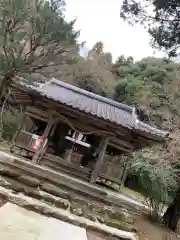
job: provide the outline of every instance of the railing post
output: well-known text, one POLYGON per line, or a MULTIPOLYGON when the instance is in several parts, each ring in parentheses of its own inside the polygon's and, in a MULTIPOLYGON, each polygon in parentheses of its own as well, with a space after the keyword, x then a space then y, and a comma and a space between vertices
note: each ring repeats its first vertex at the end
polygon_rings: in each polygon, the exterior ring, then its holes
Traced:
POLYGON ((133 153, 128 153, 126 156, 126 161, 124 163, 124 169, 122 174, 121 181, 120 189, 123 187, 127 176, 129 166, 130 162, 129 159, 131 158, 132 154, 133 153))
POLYGON ((90 183, 95 183, 98 177, 100 170, 103 160, 106 150, 108 143, 108 139, 106 136, 105 138, 101 140, 99 147, 99 153, 98 157, 96 161, 96 163, 92 172, 91 176, 90 183))
POLYGON ((25 121, 25 112, 23 112, 23 115, 20 122, 19 123, 14 135, 11 141, 10 153, 12 150, 13 146, 14 146, 17 139, 24 125, 25 121))
POLYGON ((43 140, 39 147, 35 153, 33 157, 32 162, 35 164, 37 164, 40 156, 41 156, 41 154, 43 151, 44 145, 46 140, 49 135, 50 132, 53 125, 53 120, 51 116, 48 121, 47 125, 44 132, 42 136, 43 140))

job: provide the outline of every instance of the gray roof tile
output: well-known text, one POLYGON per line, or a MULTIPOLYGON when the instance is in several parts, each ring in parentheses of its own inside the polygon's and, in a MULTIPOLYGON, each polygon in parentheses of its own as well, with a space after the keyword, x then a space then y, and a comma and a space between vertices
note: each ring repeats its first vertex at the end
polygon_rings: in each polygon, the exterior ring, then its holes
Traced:
POLYGON ((37 87, 38 86, 31 86, 33 85, 25 86, 49 98, 74 108, 110 122, 115 123, 129 129, 140 132, 144 132, 148 133, 153 136, 154 135, 161 138, 167 137, 168 133, 157 129, 148 125, 138 120, 135 114, 135 108, 128 106, 106 98, 92 93, 79 88, 74 86, 60 81, 55 79, 53 79, 46 84, 41 84, 37 87))

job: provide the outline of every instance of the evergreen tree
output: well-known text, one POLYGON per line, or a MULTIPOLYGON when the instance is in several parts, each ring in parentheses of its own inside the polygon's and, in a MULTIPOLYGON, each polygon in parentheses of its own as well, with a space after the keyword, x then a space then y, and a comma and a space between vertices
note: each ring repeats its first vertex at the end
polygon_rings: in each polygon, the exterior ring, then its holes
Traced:
POLYGON ((53 0, 49 1, 33 0, 2 0, 0 3, 0 74, 2 78, 0 84, 0 98, 2 98, 15 76, 24 73, 32 73, 37 72, 41 73, 42 71, 50 66, 56 66, 60 65, 69 59, 68 53, 77 48, 76 40, 79 33, 73 30, 74 21, 68 23, 65 21, 63 13, 65 4, 62 0, 57 1, 53 0))
POLYGON ((180 15, 179 11, 180 5, 180 0, 141 0, 143 1, 135 0, 123 0, 120 16, 129 23, 133 24, 135 23, 139 23, 145 26, 152 38, 152 42, 154 46, 168 51, 170 56, 175 56, 179 54, 180 46, 180 15))

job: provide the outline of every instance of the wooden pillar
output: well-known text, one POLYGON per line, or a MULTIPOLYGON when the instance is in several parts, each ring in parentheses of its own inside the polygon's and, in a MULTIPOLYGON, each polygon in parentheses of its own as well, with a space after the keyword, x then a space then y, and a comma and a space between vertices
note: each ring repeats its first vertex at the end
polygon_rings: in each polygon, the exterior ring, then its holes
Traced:
MULTIPOLYGON (((47 145, 48 141, 46 144, 46 147, 45 145, 41 152, 38 158, 37 165, 41 159, 46 152, 47 151, 48 143, 47 145)), ((53 121, 52 126, 50 130, 50 132, 49 136, 52 137, 55 131, 56 127, 56 121, 53 121)))
POLYGON ((108 142, 108 138, 106 137, 103 139, 102 139, 99 146, 98 157, 96 161, 96 163, 92 172, 91 176, 90 183, 95 183, 98 177, 100 170, 103 160, 106 150, 108 142))
POLYGON ((19 135, 21 131, 24 127, 25 121, 25 116, 26 118, 25 112, 21 113, 23 114, 21 119, 19 123, 18 122, 18 126, 12 139, 11 142, 10 152, 12 152, 13 146, 14 146, 19 135))
POLYGON ((132 153, 128 153, 130 154, 127 154, 127 156, 126 160, 124 164, 124 169, 122 175, 120 189, 123 187, 127 176, 129 165, 130 161, 129 161, 132 155, 132 153))
POLYGON ((51 131, 51 129, 53 125, 53 120, 51 116, 48 121, 47 125, 44 132, 42 136, 43 140, 41 144, 35 153, 32 160, 33 163, 36 164, 38 163, 39 157, 40 157, 44 147, 45 142, 51 131))

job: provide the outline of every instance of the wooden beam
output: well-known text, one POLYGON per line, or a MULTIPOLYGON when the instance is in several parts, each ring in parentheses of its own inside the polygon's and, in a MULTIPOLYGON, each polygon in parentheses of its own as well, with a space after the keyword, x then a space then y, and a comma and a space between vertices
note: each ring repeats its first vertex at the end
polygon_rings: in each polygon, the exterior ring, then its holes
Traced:
MULTIPOLYGON (((50 115, 52 115, 54 118, 55 119, 68 124, 66 121, 61 119, 60 117, 62 116, 66 118, 69 122, 73 123, 74 127, 75 127, 78 129, 82 129, 82 131, 86 132, 97 132, 97 135, 105 135, 113 136, 113 133, 110 132, 108 135, 108 131, 106 135, 105 133, 108 130, 102 129, 102 131, 98 129, 96 125, 96 127, 92 127, 91 125, 85 125, 79 118, 78 120, 76 115, 76 119, 72 119, 74 118, 67 116, 70 115, 68 111, 68 114, 64 114, 65 113, 60 114, 60 113, 53 110, 46 111, 46 112, 38 108, 33 107, 29 106, 31 107, 27 107, 27 114, 33 117, 41 120, 46 119, 47 122, 47 117, 50 115), (104 131, 104 133, 104 134, 100 132, 104 131)), ((67 113, 67 111, 65 112, 67 113)), ((84 122, 86 122, 85 120, 84 122)), ((115 134, 114 135, 115 137, 115 134)))
POLYGON ((29 105, 26 109, 26 111, 27 113, 42 117, 42 118, 49 119, 49 115, 47 111, 44 111, 38 108, 30 106, 29 105))
POLYGON ((98 159, 97 157, 96 163, 92 172, 90 181, 91 183, 95 183, 99 174, 100 170, 103 160, 107 147, 108 143, 108 138, 103 138, 105 139, 102 139, 100 143, 99 149, 98 153, 99 151, 98 159))
POLYGON ((50 117, 44 132, 42 136, 43 140, 41 144, 34 155, 32 161, 34 164, 37 164, 40 156, 43 150, 45 142, 51 131, 51 129, 53 125, 53 121, 52 117, 50 117))
POLYGON ((102 136, 115 137, 115 134, 104 129, 100 129, 96 127, 92 127, 91 125, 86 125, 81 121, 79 121, 77 120, 61 114, 61 116, 60 118, 58 118, 58 114, 56 114, 57 118, 55 119, 57 120, 59 119, 60 121, 65 123, 69 125, 69 126, 71 129, 73 125, 73 127, 77 130, 75 131, 78 131, 85 135, 87 134, 88 135, 93 134, 98 136, 102 136), (63 121, 62 118, 61 119, 62 116, 66 118, 63 121), (71 125, 69 124, 72 124, 72 126, 71 125), (65 120, 66 119, 68 120, 65 120))
POLYGON ((111 144, 109 145, 120 146, 121 146, 125 149, 132 151, 134 150, 134 147, 131 143, 118 138, 113 138, 111 139, 110 139, 109 143, 111 144))
MULTIPOLYGON (((71 115, 69 113, 65 115, 65 114, 61 114, 57 112, 53 111, 46 112, 42 110, 38 109, 37 109, 34 107, 27 107, 28 112, 26 112, 30 115, 32 112, 32 116, 36 115, 36 117, 41 119, 42 120, 46 118, 47 118, 48 115, 52 115, 56 120, 57 121, 59 116, 65 116, 71 122, 73 122, 74 126, 80 129, 84 129, 84 131, 88 131, 90 132, 98 130, 97 129, 97 125, 96 128, 94 127, 84 125, 81 120, 74 119, 66 115, 71 115), (38 116, 41 115, 41 117, 38 116)), ((126 152, 130 152, 134 149, 133 145, 129 142, 124 140, 122 136, 118 136, 122 138, 120 139, 118 139, 114 137, 110 142, 110 145, 122 150, 122 151, 126 152)), ((104 136, 104 134, 101 134, 99 130, 99 135, 102 136, 104 136)), ((61 119, 60 119, 61 121, 63 120, 61 119)), ((102 130, 106 131, 103 129, 102 129, 102 130)), ((65 120, 64 122, 66 123, 65 120)), ((97 134, 98 136, 98 131, 97 134)), ((74 117, 74 114, 73 115, 74 117)), ((112 138, 112 135, 111 136, 112 138)))
POLYGON ((110 142, 109 143, 108 145, 120 150, 125 153, 127 153, 131 152, 131 150, 123 147, 122 145, 118 145, 110 142))
POLYGON ((85 118, 86 122, 89 120, 91 123, 93 122, 97 124, 102 127, 104 126, 105 128, 110 127, 116 132, 117 130, 122 132, 121 133, 121 134, 126 135, 130 135, 131 137, 131 130, 127 129, 122 126, 118 125, 115 123, 108 122, 108 120, 104 120, 98 117, 95 117, 85 112, 83 112, 77 109, 75 109, 69 106, 64 105, 61 103, 56 103, 55 101, 49 100, 45 98, 44 97, 43 101, 36 101, 37 103, 50 109, 51 109, 53 105, 55 110, 63 112, 63 110, 65 110, 69 112, 73 113, 80 118, 85 118))
MULTIPOLYGON (((71 108, 70 107, 62 106, 62 104, 59 104, 57 109, 57 104, 53 103, 47 103, 42 101, 37 101, 39 100, 35 101, 35 104, 40 107, 40 104, 42 107, 51 108, 52 110, 52 104, 53 104, 53 111, 57 113, 61 113, 67 117, 74 118, 73 121, 75 121, 79 123, 77 124, 85 127, 83 128, 87 129, 88 128, 84 126, 84 123, 85 121, 86 125, 91 126, 90 128, 99 129, 103 130, 101 131, 106 131, 110 128, 112 134, 119 136, 121 139, 126 141, 127 143, 131 141, 132 139, 132 135, 131 131, 120 127, 119 125, 117 129, 117 127, 116 124, 113 124, 105 122, 105 120, 104 120, 90 116, 87 114, 71 108), (108 125, 111 124, 111 126, 108 125)), ((98 135, 103 136, 105 135, 100 133, 100 134, 98 135)))
MULTIPOLYGON (((121 139, 118 138, 110 134, 108 135, 107 133, 106 135, 101 133, 99 129, 99 135, 98 132, 96 133, 97 135, 110 137, 112 139, 109 141, 109 145, 113 146, 126 152, 132 152, 134 150, 134 146, 129 142, 122 139, 122 137, 120 136, 118 137, 121 137, 121 139)), ((93 131, 97 130, 97 125, 96 128, 94 127, 85 126, 81 121, 74 119, 71 118, 66 116, 68 120, 72 121, 75 125, 75 127, 83 129, 89 131, 93 131)), ((60 114, 56 112, 56 114, 53 114, 57 116, 60 114)), ((106 131, 103 129, 102 129, 102 130, 106 131)))
POLYGON ((31 118, 32 118, 43 121, 44 122, 48 122, 48 118, 42 117, 36 114, 34 114, 30 112, 26 111, 25 114, 26 115, 30 117, 31 118))

